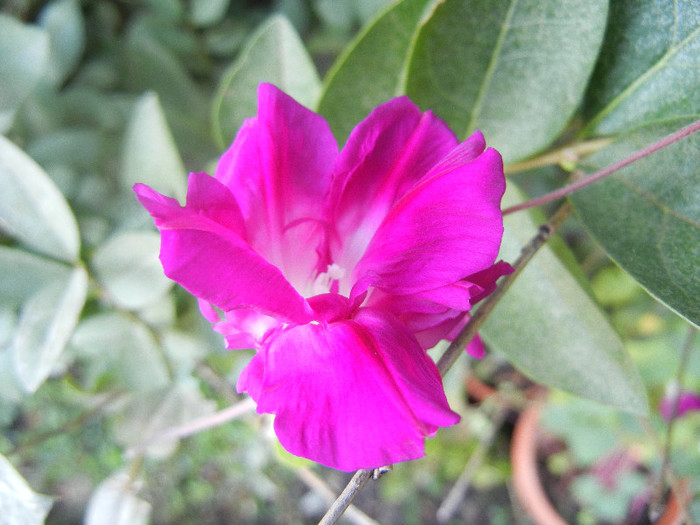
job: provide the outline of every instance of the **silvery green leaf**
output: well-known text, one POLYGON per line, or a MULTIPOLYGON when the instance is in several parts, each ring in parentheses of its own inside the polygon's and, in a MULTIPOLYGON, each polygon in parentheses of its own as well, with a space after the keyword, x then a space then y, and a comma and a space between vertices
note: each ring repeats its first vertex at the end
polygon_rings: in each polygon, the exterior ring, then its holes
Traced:
POLYGON ((64 197, 43 169, 16 145, 4 137, 0 136, 0 220, 0 229, 27 246, 41 253, 69 262, 75 262, 78 258, 80 243, 76 220, 64 197))
POLYGON ((11 127, 16 111, 30 93, 36 84, 43 76, 48 65, 49 49, 49 39, 46 32, 38 28, 24 24, 9 16, 0 13, 0 80, 0 133, 4 133, 11 127))
POLYGON ((42 525, 52 505, 52 498, 35 493, 24 479, 3 455, 0 455, 0 510, 3 525, 42 525))
POLYGON ((17 328, 10 349, 13 356, 16 374, 23 389, 28 392, 34 392, 51 373, 74 330, 85 301, 87 290, 87 274, 82 267, 76 267, 63 279, 47 284, 28 300, 22 307, 17 328))
POLYGON ((116 433, 117 439, 135 452, 142 452, 153 458, 164 458, 173 453, 180 441, 175 437, 167 437, 168 432, 187 424, 192 421, 214 413, 216 409, 215 402, 204 397, 196 381, 190 378, 186 378, 164 389, 137 394, 119 418, 116 433))
POLYGON ((164 274, 158 257, 160 246, 160 236, 154 232, 138 232, 130 231, 116 234, 99 247, 92 260, 97 278, 104 286, 112 299, 121 307, 132 310, 142 308, 157 300, 164 295, 173 284, 164 274))
POLYGON ((283 16, 275 15, 262 25, 249 40, 245 48, 233 64, 226 70, 218 87, 213 109, 213 125, 214 133, 222 148, 230 144, 243 121, 257 113, 257 86, 262 82, 271 82, 308 108, 315 108, 320 92, 320 81, 314 64, 295 29, 283 16))
POLYGON ((142 484, 139 480, 133 480, 127 471, 120 471, 110 476, 101 483, 93 493, 88 503, 84 521, 84 525, 148 525, 151 509, 150 504, 139 497, 138 492, 142 484))
POLYGON ((69 268, 62 264, 50 259, 33 254, 21 249, 4 246, 0 246, 0 304, 15 308, 18 307, 42 288, 52 283, 65 278, 69 272, 69 268))
POLYGON ((157 95, 152 91, 142 96, 137 102, 132 113, 126 132, 122 157, 122 179, 129 188, 139 181, 166 195, 175 197, 184 202, 187 187, 186 172, 157 95))
POLYGON ((47 79, 54 85, 60 85, 72 72, 80 61, 85 45, 85 27, 80 6, 78 0, 54 0, 44 7, 38 17, 38 24, 47 31, 50 41, 50 59, 48 63, 47 79))
POLYGON ((106 374, 131 391, 146 391, 163 388, 169 383, 169 371, 162 348, 150 330, 142 323, 132 317, 119 313, 112 312, 100 314, 82 320, 76 329, 70 342, 71 351, 78 357, 85 359, 84 381, 95 383, 106 374))

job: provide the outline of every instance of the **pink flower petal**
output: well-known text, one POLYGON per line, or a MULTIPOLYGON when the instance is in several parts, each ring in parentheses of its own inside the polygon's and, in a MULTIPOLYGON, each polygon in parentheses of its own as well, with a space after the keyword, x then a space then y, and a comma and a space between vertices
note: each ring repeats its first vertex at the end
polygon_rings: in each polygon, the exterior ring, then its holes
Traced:
POLYGON ((236 201, 225 186, 205 174, 191 174, 189 181, 187 206, 182 207, 173 199, 166 198, 146 186, 138 185, 134 188, 140 201, 154 217, 156 225, 161 230, 161 249, 160 258, 166 275, 180 284, 195 296, 224 310, 229 310, 244 306, 257 308, 261 311, 288 321, 304 323, 311 319, 311 310, 305 301, 284 278, 279 270, 261 257, 241 238, 242 223, 236 201))
MULTIPOLYGON (((486 352, 483 342, 480 336, 477 333, 472 340, 467 344, 466 348, 466 352, 471 356, 475 358, 479 359, 483 358, 486 352)), ((454 334, 452 338, 456 337, 457 334, 454 334)))
POLYGON ((671 416, 680 417, 684 416, 687 412, 700 411, 700 395, 694 392, 686 390, 682 390, 677 396, 677 400, 674 396, 668 395, 664 396, 660 403, 659 409, 663 417, 667 422, 673 417, 671 416), (674 410, 674 405, 676 409, 675 414, 673 414, 674 410))
POLYGON ((258 116, 246 121, 229 150, 221 158, 214 176, 232 191, 241 209, 251 246, 272 264, 278 267, 291 283, 301 291, 317 268, 323 270, 328 263, 323 249, 317 253, 318 246, 322 246, 327 228, 323 214, 324 202, 329 187, 332 168, 338 153, 337 145, 328 125, 322 117, 310 111, 270 84, 260 84, 258 92, 258 116))
MULTIPOLYGON (((353 268, 361 256, 378 227, 393 205, 417 183, 437 163, 459 143, 454 135, 444 123, 429 112, 423 114, 406 96, 392 100, 378 107, 354 129, 341 153, 335 166, 332 192, 329 199, 329 209, 339 241, 334 250, 334 259, 344 268, 353 268)), ((475 157, 484 150, 483 139, 481 144, 474 143, 475 157)))
POLYGON ((214 322, 214 330, 225 336, 226 348, 235 350, 255 348, 260 348, 261 343, 268 333, 282 324, 278 319, 260 313, 252 309, 241 308, 239 309, 231 310, 225 313, 225 320, 214 322))
POLYGON ((424 438, 434 435, 438 427, 456 423, 460 417, 449 409, 435 365, 400 324, 389 316, 370 309, 361 309, 354 319, 327 324, 311 324, 289 328, 272 335, 239 378, 238 389, 247 392, 258 402, 258 412, 276 414, 275 429, 280 442, 288 451, 334 468, 348 471, 360 468, 371 468, 424 456, 424 438))
POLYGON ((356 283, 353 295, 363 292, 369 286, 374 286, 392 294, 401 295, 415 293, 448 285, 491 266, 498 253, 503 230, 500 203, 505 187, 501 157, 494 149, 488 149, 474 160, 472 145, 465 143, 456 148, 431 171, 427 176, 396 204, 379 228, 355 270, 356 283))

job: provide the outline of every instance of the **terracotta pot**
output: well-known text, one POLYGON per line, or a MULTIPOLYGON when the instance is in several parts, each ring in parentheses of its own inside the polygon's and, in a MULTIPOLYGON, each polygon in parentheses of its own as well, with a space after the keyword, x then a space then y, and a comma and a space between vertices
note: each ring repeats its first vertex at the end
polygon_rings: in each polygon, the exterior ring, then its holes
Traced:
MULTIPOLYGON (((566 521, 561 516, 549 500, 541 483, 537 463, 537 454, 539 438, 539 404, 533 404, 522 412, 516 424, 511 445, 511 460, 513 471, 513 486, 519 500, 524 509, 537 525, 566 525, 566 521)), ((663 513, 655 523, 657 525, 682 525, 684 521, 684 514, 676 492, 672 491, 663 513)), ((681 491, 686 491, 685 485, 682 483, 681 491)), ((687 493, 682 497, 686 498, 687 493)))

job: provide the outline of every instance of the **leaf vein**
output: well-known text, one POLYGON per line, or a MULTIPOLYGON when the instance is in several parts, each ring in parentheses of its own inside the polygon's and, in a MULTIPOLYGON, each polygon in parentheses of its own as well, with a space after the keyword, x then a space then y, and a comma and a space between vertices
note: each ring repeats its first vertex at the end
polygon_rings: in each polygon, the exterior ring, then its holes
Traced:
POLYGON ((600 111, 596 117, 592 119, 586 129, 593 129, 597 124, 644 84, 647 80, 662 70, 674 55, 675 55, 700 34, 700 27, 698 27, 683 40, 676 45, 672 45, 660 59, 630 84, 612 100, 609 103, 604 109, 600 111))
POLYGON ((509 7, 504 21, 502 25, 492 54, 475 102, 472 108, 470 118, 465 130, 464 136, 466 137, 475 126, 489 86, 493 77, 504 42, 507 32, 512 28, 511 23, 512 17, 519 0, 512 0, 509 7))

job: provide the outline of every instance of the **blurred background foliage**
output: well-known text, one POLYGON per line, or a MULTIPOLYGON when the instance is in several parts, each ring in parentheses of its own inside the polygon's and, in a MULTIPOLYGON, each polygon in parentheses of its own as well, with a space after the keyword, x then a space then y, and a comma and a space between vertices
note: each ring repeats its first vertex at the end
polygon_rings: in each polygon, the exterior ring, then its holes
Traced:
MULTIPOLYGON (((255 114, 257 83, 272 80, 309 107, 319 107, 341 138, 386 93, 395 93, 401 72, 414 71, 404 89, 430 108, 445 103, 423 88, 419 59, 409 68, 398 53, 391 78, 371 75, 372 57, 383 45, 407 46, 413 35, 398 29, 416 23, 428 2, 404 1, 396 10, 368 25, 393 2, 386 0, 141 0, 5 0, 0 6, 0 152, 4 196, 0 200, 0 451, 1 509, 8 509, 6 523, 82 523, 306 523, 316 521, 329 505, 318 483, 340 492, 348 476, 287 455, 276 443, 269 419, 252 414, 181 440, 148 441, 161 433, 240 402, 233 385, 252 352, 229 352, 199 313, 194 299, 164 278, 158 259, 159 239, 146 212, 134 200, 130 186, 141 181, 182 200, 187 171, 211 171, 243 119, 255 114), (354 74, 358 85, 346 89, 354 74)), ((648 420, 555 391, 549 402, 543 424, 566 445, 547 462, 559 485, 569 488, 570 520, 583 524, 623 522, 636 489, 650 486, 659 470, 667 428, 654 409, 666 391, 677 387, 678 370, 689 324, 651 297, 595 243, 575 219, 563 229, 562 257, 541 260, 539 270, 552 286, 540 295, 573 293, 577 300, 590 331, 615 329, 642 378, 642 395, 631 386, 621 407, 642 406, 647 395, 652 411, 648 420), (636 466, 620 474, 619 490, 608 490, 595 468, 604 458, 632 445, 636 466)), ((483 334, 493 347, 486 359, 472 363, 465 356, 444 382, 452 405, 464 419, 428 442, 426 459, 402 465, 360 494, 357 505, 381 523, 430 523, 474 451, 484 455, 470 473, 470 492, 461 499, 452 522, 525 523, 511 490, 508 449, 516 412, 490 400, 479 404, 464 391, 468 374, 481 378, 521 403, 521 377, 508 363, 513 362, 539 380, 550 372, 519 355, 496 321, 483 334)), ((700 487, 699 418, 677 420, 671 457, 674 470, 700 487)), ((521 172, 510 179, 529 197, 559 187, 570 174, 557 166, 521 172)), ((588 93, 594 125, 616 131, 620 121, 597 112, 614 86, 588 93)), ((532 234, 537 218, 514 220, 506 249, 514 255, 532 234)), ((700 343, 697 339, 682 370, 684 386, 700 390, 700 343)), ((506 146, 513 161, 544 148, 555 129, 545 137, 506 146)), ((540 326, 548 311, 515 300, 509 307, 534 313, 522 317, 526 327, 540 326)), ((606 402, 607 392, 586 384, 570 388, 606 402)), ((449 16, 432 18, 421 38, 450 24, 449 16)), ((594 364, 603 368, 618 352, 605 350, 594 364)), ((694 298, 677 309, 691 319, 694 298)), ((700 503, 691 504, 693 519, 700 522, 700 503)), ((415 39, 416 56, 431 49, 415 39)), ((451 124, 456 129, 467 126, 457 114, 451 124)), ((574 126, 582 127, 581 113, 575 114, 574 126)), ((574 98, 583 96, 584 77, 574 98)), ((534 328, 528 338, 547 334, 534 328)), ((548 384, 558 386, 554 369, 548 384)))

